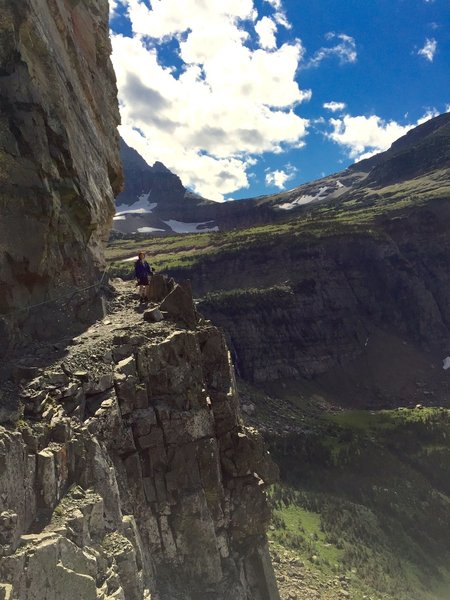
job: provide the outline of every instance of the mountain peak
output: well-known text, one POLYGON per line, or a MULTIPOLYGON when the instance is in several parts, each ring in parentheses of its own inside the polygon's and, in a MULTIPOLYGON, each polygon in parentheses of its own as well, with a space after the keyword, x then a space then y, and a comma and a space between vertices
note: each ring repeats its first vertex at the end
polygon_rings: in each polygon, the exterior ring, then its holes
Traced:
POLYGON ((450 113, 444 113, 428 120, 427 121, 412 129, 393 143, 390 150, 396 150, 414 144, 418 143, 439 130, 449 127, 448 132, 450 136, 450 113))
POLYGON ((172 174, 170 170, 162 163, 160 161, 156 161, 151 168, 154 172, 163 173, 168 173, 172 174))

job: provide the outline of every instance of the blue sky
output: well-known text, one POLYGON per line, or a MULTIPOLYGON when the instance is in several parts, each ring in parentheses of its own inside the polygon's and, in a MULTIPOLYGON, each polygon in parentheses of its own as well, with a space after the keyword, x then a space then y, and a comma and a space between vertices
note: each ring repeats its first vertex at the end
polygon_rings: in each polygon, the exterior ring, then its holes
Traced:
POLYGON ((122 118, 121 132, 126 141, 140 152, 150 164, 159 159, 182 178, 184 184, 201 195, 218 200, 256 196, 289 188, 340 170, 359 159, 388 148, 395 139, 428 117, 450 110, 450 1, 446 0, 198 0, 114 0, 110 3, 114 66, 117 74, 122 118))

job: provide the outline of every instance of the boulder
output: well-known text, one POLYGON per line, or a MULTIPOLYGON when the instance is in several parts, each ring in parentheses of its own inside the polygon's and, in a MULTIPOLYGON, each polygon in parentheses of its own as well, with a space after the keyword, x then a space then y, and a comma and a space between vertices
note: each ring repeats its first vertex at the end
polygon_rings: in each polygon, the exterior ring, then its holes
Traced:
POLYGON ((191 328, 195 327, 198 321, 198 316, 194 304, 192 296, 185 288, 178 284, 176 284, 173 290, 168 294, 159 307, 161 311, 167 313, 169 317, 177 321, 181 321, 191 328))
POLYGON ((154 308, 144 313, 144 320, 150 322, 159 322, 165 319, 162 313, 158 308, 154 308))
POLYGON ((156 274, 152 276, 150 281, 149 292, 149 301, 160 302, 171 292, 175 285, 175 283, 173 279, 161 274, 156 274))

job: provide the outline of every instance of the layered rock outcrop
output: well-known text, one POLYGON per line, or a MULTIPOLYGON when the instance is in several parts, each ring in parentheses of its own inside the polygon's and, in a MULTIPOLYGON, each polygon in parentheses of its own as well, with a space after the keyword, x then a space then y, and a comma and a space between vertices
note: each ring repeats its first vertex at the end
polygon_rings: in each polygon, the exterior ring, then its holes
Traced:
POLYGON ((8 346, 4 343, 14 335, 17 340, 25 330, 38 337, 47 337, 62 329, 67 329, 72 321, 89 321, 100 309, 98 290, 93 288, 76 293, 98 282, 103 268, 103 246, 108 236, 114 212, 114 195, 120 190, 122 174, 118 153, 117 125, 119 121, 115 77, 109 57, 111 51, 108 30, 108 0, 20 0, 0 0, 0 319, 1 353, 8 346), (26 308, 56 299, 62 299, 31 310, 26 308))
MULTIPOLYGON (((346 364, 365 353, 375 333, 380 330, 412 344, 426 352, 435 351, 440 361, 448 354, 448 340, 450 335, 449 304, 450 276, 449 272, 450 246, 448 242, 449 204, 444 199, 410 211, 402 217, 386 218, 370 232, 328 235, 322 237, 286 235, 258 242, 258 238, 243 252, 211 254, 183 272, 191 277, 196 294, 218 291, 200 303, 200 310, 227 331, 236 362, 243 377, 254 382, 267 382, 288 378, 314 377, 346 364)), ((181 276, 181 269, 171 271, 174 276, 181 276)))
POLYGON ((141 600, 275 600, 279 598, 265 539, 269 514, 263 490, 278 475, 256 431, 243 427, 230 357, 221 331, 198 318, 190 327, 168 320, 152 323, 143 320, 141 311, 133 311, 126 296, 117 298, 115 314, 75 339, 63 358, 50 364, 38 362, 35 356, 25 357, 16 369, 23 416, 19 423, 0 430, 0 597, 18 600, 104 599, 141 600))

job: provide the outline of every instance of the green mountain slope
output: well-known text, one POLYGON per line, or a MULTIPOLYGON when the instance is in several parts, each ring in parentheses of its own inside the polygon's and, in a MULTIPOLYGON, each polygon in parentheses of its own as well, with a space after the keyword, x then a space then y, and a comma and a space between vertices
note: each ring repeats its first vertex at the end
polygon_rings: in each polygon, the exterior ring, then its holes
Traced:
POLYGON ((450 468, 450 410, 440 408, 420 408, 371 411, 367 410, 341 410, 320 398, 319 394, 301 394, 289 387, 272 387, 269 395, 242 382, 241 389, 245 410, 250 413, 249 422, 264 431, 274 457, 280 467, 282 481, 271 491, 274 516, 270 537, 283 598, 288 598, 290 592, 303 600, 312 588, 321 594, 317 597, 333 600, 338 598, 400 600, 447 600, 450 587, 450 488, 447 474, 450 468))

